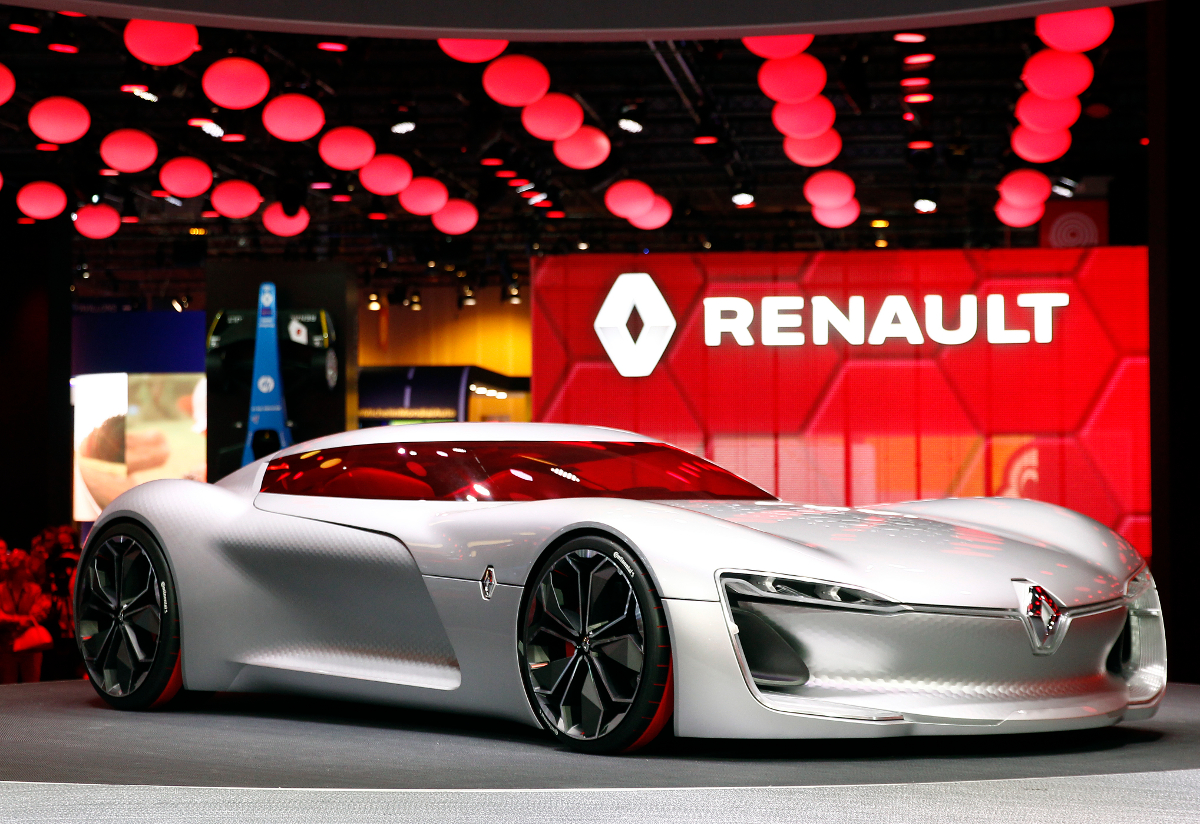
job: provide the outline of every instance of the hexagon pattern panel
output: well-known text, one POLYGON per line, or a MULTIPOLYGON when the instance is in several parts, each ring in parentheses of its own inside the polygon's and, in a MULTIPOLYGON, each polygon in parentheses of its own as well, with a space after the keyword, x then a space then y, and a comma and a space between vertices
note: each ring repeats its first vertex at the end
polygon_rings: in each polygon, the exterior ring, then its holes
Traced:
POLYGON ((860 505, 922 498, 989 495, 1034 498, 1076 509, 1118 530, 1146 556, 1151 552, 1147 260, 1145 248, 1098 247, 1090 249, 625 255, 578 255, 535 259, 533 269, 533 403, 535 420, 596 424, 644 432, 705 455, 787 500, 828 505, 860 505))

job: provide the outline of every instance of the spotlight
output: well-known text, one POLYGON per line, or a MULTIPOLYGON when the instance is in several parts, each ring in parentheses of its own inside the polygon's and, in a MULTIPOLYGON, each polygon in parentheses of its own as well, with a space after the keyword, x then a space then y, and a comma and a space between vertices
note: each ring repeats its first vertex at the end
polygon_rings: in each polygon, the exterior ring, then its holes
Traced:
POLYGON ((737 208, 752 208, 755 204, 755 196, 751 193, 744 191, 737 191, 732 196, 732 201, 737 208))
POLYGON ((320 42, 316 45, 319 50, 331 52, 345 52, 348 50, 348 46, 344 43, 330 41, 332 42, 320 42))
POLYGON ((503 166, 504 162, 502 158, 496 157, 483 157, 480 162, 482 166, 494 167, 503 166))
POLYGON ((70 54, 76 54, 79 50, 76 46, 68 44, 56 43, 52 43, 47 46, 48 50, 59 53, 70 54))
POLYGON ((624 131, 635 134, 642 132, 644 127, 640 122, 628 117, 619 118, 617 125, 624 131))
POLYGON ((890 225, 889 221, 885 219, 876 219, 871 221, 871 228, 888 228, 890 225))
POLYGON ((577 249, 581 251, 585 251, 591 247, 588 242, 580 240, 577 244, 577 249))
POLYGON ((906 66, 914 66, 925 65, 934 62, 936 58, 934 54, 923 53, 921 54, 915 54, 906 56, 903 61, 906 66))
POLYGON ((516 178, 518 172, 511 170, 502 169, 495 172, 495 177, 501 179, 509 179, 516 178))
POLYGON ((898 33, 893 35, 894 42, 909 43, 920 43, 925 42, 927 38, 924 34, 908 32, 898 33))
POLYGON ((901 78, 900 83, 901 87, 906 88, 920 88, 930 85, 930 79, 927 77, 910 77, 908 78, 901 78))
POLYGON ((370 293, 368 296, 368 301, 367 308, 371 311, 381 311, 381 303, 377 293, 370 293))
POLYGON ((913 205, 917 212, 924 214, 932 214, 937 212, 937 203, 932 197, 923 195, 914 199, 913 205))
POLYGON ((903 120, 907 122, 913 122, 915 119, 915 114, 910 111, 903 114, 903 120))
POLYGON ((929 93, 915 93, 905 95, 904 102, 911 104, 918 104, 931 102, 933 99, 933 95, 929 93))
POLYGON ((926 150, 931 150, 934 146, 933 142, 929 140, 912 140, 906 145, 911 150, 917 151, 926 150))
POLYGON ((402 135, 413 132, 416 128, 416 122, 408 120, 398 122, 391 127, 391 132, 402 135))
POLYGON ((419 290, 414 289, 408 298, 409 302, 409 308, 413 311, 421 311, 422 307, 421 302, 421 296, 419 290))
POLYGON ((1072 179, 1064 177, 1060 177, 1052 183, 1052 193, 1065 198, 1072 198, 1075 194, 1078 182, 1072 179))
POLYGON ((874 244, 876 248, 887 248, 889 244, 887 240, 882 238, 878 238, 874 244))
POLYGON ((464 284, 459 299, 459 307, 468 306, 473 306, 477 304, 476 294, 474 288, 468 284, 464 284))

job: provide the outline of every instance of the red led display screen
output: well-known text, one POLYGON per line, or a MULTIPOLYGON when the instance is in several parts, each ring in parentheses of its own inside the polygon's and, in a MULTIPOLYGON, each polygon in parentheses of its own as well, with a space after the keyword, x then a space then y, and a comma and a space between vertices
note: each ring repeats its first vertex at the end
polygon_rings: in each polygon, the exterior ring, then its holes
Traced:
POLYGON ((1034 498, 1076 509, 1118 530, 1146 555, 1150 554, 1149 417, 1147 261, 1145 248, 1105 247, 1088 249, 550 256, 533 261, 533 405, 535 420, 614 426, 657 436, 727 467, 786 500, 827 505, 858 505, 923 498, 990 495, 1034 498))

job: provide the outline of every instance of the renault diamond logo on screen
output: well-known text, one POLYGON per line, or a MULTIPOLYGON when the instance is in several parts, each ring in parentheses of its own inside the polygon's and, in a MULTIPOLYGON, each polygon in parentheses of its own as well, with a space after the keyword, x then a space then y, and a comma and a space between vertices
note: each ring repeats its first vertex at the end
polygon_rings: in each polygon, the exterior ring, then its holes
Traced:
POLYGON ((624 273, 617 278, 607 296, 594 322, 594 329, 606 352, 621 376, 628 377, 643 377, 651 374, 661 358, 676 328, 676 321, 661 292, 648 273, 624 273), (627 325, 635 308, 644 324, 635 341, 627 325))

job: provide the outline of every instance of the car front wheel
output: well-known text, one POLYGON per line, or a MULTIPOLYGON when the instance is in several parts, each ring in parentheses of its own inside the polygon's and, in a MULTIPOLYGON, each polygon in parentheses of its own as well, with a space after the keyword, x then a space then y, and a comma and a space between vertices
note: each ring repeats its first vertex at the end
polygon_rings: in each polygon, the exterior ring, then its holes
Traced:
POLYGON ((533 575, 524 597, 519 630, 519 654, 526 689, 535 711, 544 726, 572 750, 594 753, 630 752, 654 740, 670 718, 673 706, 671 648, 665 612, 653 583, 633 552, 602 536, 583 536, 566 542, 547 557, 533 575))

